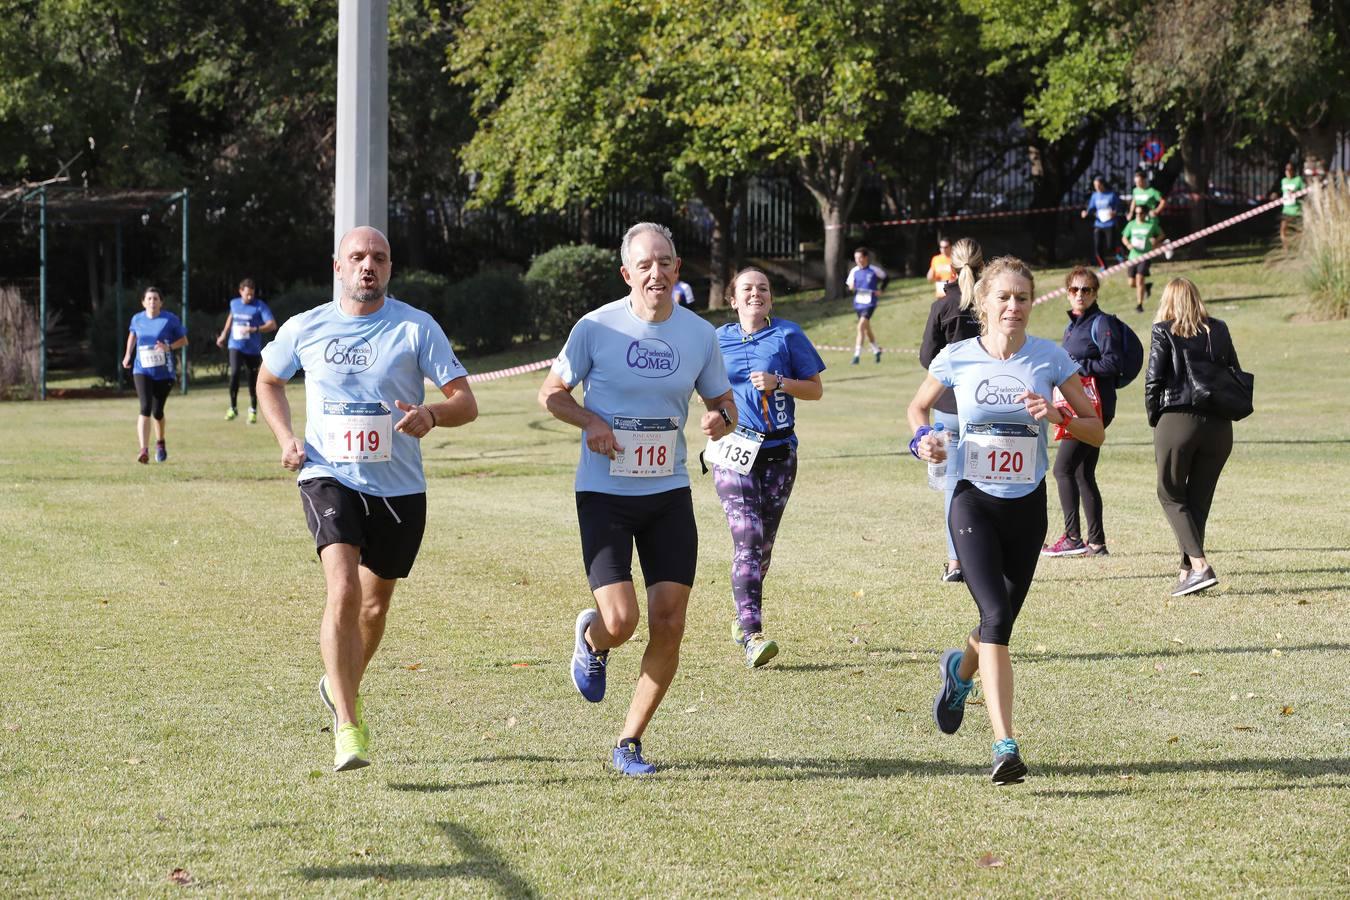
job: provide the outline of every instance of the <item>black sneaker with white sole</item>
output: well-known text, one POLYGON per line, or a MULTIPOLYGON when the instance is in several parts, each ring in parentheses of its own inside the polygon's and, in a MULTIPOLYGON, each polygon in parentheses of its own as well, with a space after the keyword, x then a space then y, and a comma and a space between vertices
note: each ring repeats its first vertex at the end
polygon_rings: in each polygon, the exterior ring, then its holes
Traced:
POLYGON ((1178 582, 1171 593, 1174 598, 1205 590, 1217 583, 1217 576, 1211 566, 1207 566, 1202 570, 1197 571, 1193 570, 1183 579, 1178 582))

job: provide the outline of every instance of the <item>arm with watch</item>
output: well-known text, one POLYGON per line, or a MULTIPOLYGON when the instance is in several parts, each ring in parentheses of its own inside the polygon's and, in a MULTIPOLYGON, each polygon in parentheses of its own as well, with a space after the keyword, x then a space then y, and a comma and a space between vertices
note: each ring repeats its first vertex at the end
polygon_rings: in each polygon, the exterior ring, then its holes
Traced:
POLYGON ((761 392, 781 390, 798 400, 819 400, 823 394, 823 386, 819 373, 805 379, 790 378, 778 373, 756 371, 750 373, 749 378, 751 385, 761 392))
POLYGON ((700 425, 702 433, 717 441, 735 429, 738 419, 738 415, 732 391, 729 390, 723 394, 714 398, 701 397, 708 412, 701 417, 700 425))

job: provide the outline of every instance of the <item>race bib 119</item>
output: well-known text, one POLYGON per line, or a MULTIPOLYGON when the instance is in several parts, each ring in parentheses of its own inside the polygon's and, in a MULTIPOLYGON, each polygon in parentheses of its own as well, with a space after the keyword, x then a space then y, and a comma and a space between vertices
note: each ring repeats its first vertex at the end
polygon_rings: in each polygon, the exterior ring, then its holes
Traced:
POLYGON ((324 454, 330 462, 352 462, 369 463, 386 462, 391 459, 392 413, 383 402, 359 402, 323 400, 322 405, 322 421, 320 429, 323 439, 324 454))

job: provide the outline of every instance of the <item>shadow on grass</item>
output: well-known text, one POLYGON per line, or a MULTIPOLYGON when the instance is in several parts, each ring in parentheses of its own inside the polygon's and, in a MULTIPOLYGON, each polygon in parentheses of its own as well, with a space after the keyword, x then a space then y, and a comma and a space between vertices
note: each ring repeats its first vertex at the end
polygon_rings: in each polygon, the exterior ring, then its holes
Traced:
POLYGON ((1332 584, 1334 585, 1294 587, 1273 587, 1255 590, 1237 590, 1227 589, 1223 591, 1223 596, 1261 596, 1293 594, 1300 594, 1350 591, 1350 584, 1332 584))
POLYGON ((571 784, 581 779, 568 776, 553 776, 549 777, 528 777, 472 780, 473 781, 441 782, 397 782, 386 785, 390 790, 411 793, 433 794, 498 787, 509 785, 526 784, 536 787, 552 785, 571 784))
MULTIPOLYGON (((1148 650, 1117 652, 1020 654, 1014 652, 1013 657, 1018 663, 1033 662, 1044 660, 1083 660, 1098 661, 1124 659, 1144 659, 1209 655, 1227 655, 1246 654, 1269 655, 1272 648, 1268 646, 1236 646, 1226 647, 1161 648, 1148 650)), ((1315 643, 1279 647, 1282 654, 1302 652, 1341 652, 1350 651, 1350 643, 1315 643)))
MULTIPOLYGON (((1316 574, 1350 574, 1350 566, 1303 568, 1288 568, 1277 570, 1244 570, 1224 568, 1224 580, 1228 581, 1253 576, 1270 576, 1316 574)), ((1084 556, 1083 560, 1088 563, 1080 574, 1082 580, 1144 580, 1159 581, 1176 580, 1169 568, 1163 567, 1160 573, 1120 574, 1101 574, 1084 556)), ((1133 554, 1120 554, 1112 553, 1111 557, 1132 555, 1141 556, 1158 555, 1145 553, 1133 554)), ((1236 551, 1226 551, 1210 550, 1211 554, 1236 551)), ((1286 592, 1295 592, 1299 589, 1290 588, 1286 592)), ((1307 588, 1304 590, 1316 590, 1319 588, 1307 588)), ((1069 573, 1068 577, 1072 578, 1074 573, 1069 573)), ((1334 586, 1323 589, 1331 590, 1334 586)), ((1244 552, 1260 552, 1258 551, 1240 551, 1244 552)), ((1230 590, 1225 593, 1236 593, 1230 590)))
POLYGON ((455 845, 463 861, 451 864, 413 863, 369 863, 306 867, 294 870, 298 876, 309 881, 342 879, 359 880, 417 881, 452 879, 485 881, 496 886, 506 897, 537 897, 535 889, 498 854, 488 846, 471 830, 450 822, 435 823, 455 845))

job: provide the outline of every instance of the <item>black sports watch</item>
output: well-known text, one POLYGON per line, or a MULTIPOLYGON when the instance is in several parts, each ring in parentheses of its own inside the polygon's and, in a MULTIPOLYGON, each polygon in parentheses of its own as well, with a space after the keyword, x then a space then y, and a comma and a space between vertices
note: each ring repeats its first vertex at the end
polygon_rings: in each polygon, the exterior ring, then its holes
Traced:
POLYGON ((723 420, 727 426, 729 428, 733 427, 733 421, 725 408, 719 408, 718 412, 719 412, 723 420))

